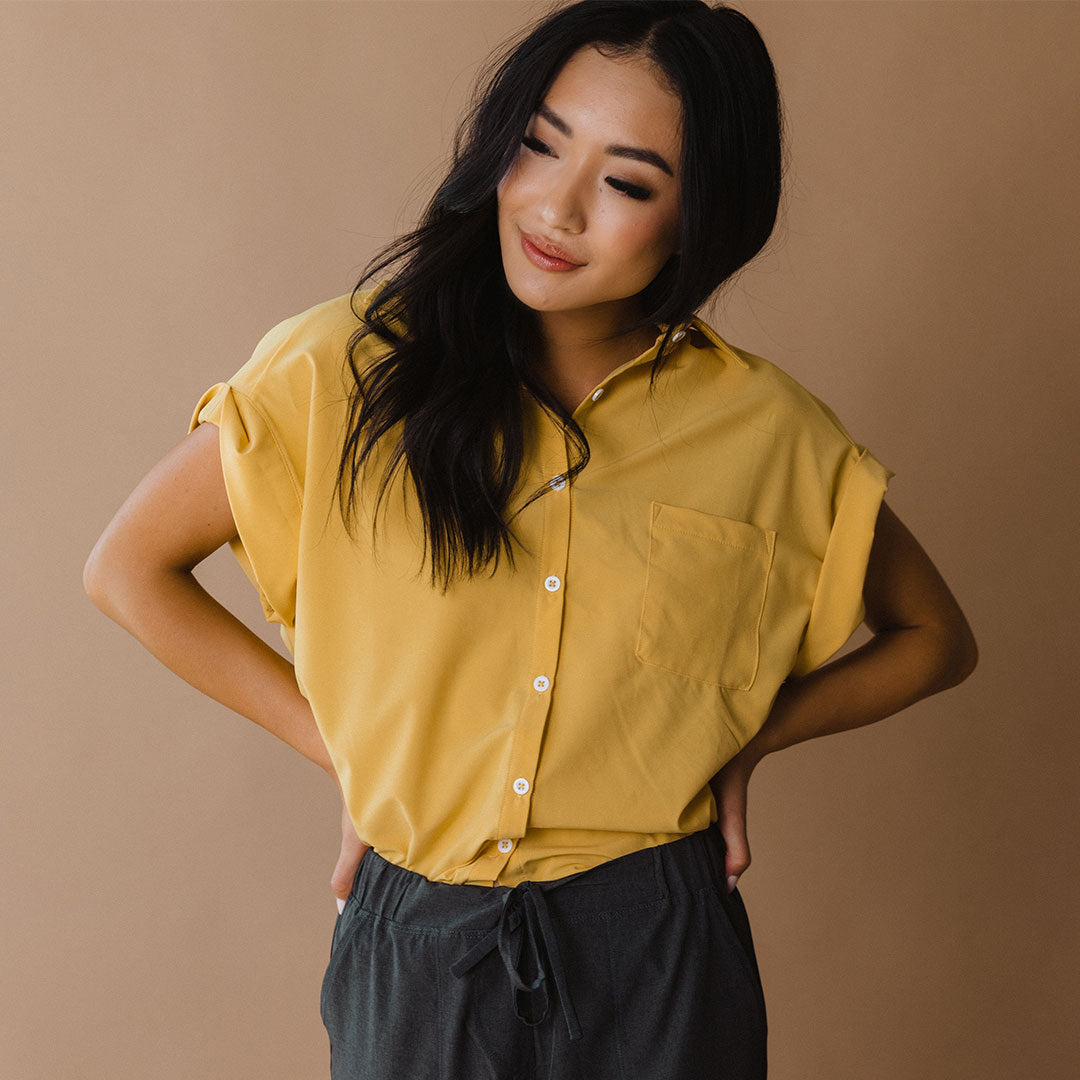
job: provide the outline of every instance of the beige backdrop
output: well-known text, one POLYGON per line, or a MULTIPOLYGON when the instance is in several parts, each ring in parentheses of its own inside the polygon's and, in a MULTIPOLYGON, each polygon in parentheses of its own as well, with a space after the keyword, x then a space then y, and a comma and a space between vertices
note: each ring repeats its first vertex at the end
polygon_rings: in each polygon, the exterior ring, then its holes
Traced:
MULTIPOLYGON (((101 529, 149 466, 182 437, 200 391, 235 371, 271 324, 349 289, 374 248, 413 222, 443 166, 454 124, 480 60, 542 4, 404 3, 0 4, 0 83, 3 119, 2 300, 6 576, 0 918, 0 1076, 20 1080, 295 1080, 327 1076, 328 1047, 317 1004, 336 908, 328 885, 338 846, 338 800, 325 776, 282 743, 185 685, 93 607, 81 589, 82 564, 101 529)), ((771 1080, 1064 1080, 1078 1075, 1076 718, 1078 215, 1080 6, 1074 3, 744 3, 774 55, 786 104, 793 156, 778 235, 720 312, 705 312, 731 341, 774 360, 834 407, 856 438, 897 472, 887 499, 931 554, 969 616, 982 651, 970 681, 876 725, 799 745, 763 763, 752 781, 749 812, 753 865, 742 879, 769 1005, 771 1080)), ((278 648, 281 644, 226 548, 199 568, 202 581, 278 648)))

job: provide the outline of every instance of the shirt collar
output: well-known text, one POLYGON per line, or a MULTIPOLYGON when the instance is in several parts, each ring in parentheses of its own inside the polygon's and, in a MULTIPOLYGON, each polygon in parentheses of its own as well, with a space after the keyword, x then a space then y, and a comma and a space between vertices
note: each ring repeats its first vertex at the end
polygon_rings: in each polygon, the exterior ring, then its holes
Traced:
MULTIPOLYGON (((689 322, 680 324, 674 329, 677 334, 681 329, 688 334, 690 343, 700 348, 707 347, 700 342, 702 338, 720 352, 724 359, 747 369, 750 367, 749 363, 721 338, 719 334, 701 318, 694 315, 689 322)), ((660 324, 660 331, 653 346, 658 347, 668 324, 660 324)))

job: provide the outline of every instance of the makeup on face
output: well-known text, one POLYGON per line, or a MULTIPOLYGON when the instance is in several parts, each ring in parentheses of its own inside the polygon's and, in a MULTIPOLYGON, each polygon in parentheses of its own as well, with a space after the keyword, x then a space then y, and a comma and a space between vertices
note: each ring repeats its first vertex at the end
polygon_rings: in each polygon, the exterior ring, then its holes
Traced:
POLYGON ((661 270, 679 242, 679 179, 681 104, 647 63, 613 60, 588 47, 571 56, 534 110, 519 137, 519 152, 498 186, 499 234, 508 286, 522 303, 541 313, 597 312, 605 324, 611 321, 615 305, 624 306, 630 319, 635 297, 661 270))
POLYGON ((555 272, 564 272, 578 269, 584 264, 560 257, 564 252, 557 246, 539 236, 522 232, 521 237, 522 247, 526 255, 534 264, 543 269, 555 272))

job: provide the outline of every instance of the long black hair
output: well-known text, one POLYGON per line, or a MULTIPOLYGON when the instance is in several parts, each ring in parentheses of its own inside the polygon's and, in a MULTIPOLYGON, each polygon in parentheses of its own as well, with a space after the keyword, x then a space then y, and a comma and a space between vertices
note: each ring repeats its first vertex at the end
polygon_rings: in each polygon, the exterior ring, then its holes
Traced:
MULTIPOLYGON (((617 337, 660 323, 667 326, 651 370, 650 390, 667 357, 672 332, 765 246, 776 222, 783 168, 781 104, 773 65, 756 26, 735 8, 694 0, 584 0, 549 12, 490 58, 454 138, 452 166, 428 205, 417 228, 385 246, 368 264, 350 299, 361 324, 348 341, 347 359, 354 381, 336 484, 347 528, 355 512, 360 473, 384 435, 399 428, 379 488, 375 513, 400 463, 406 462, 423 516, 425 560, 430 540, 432 585, 446 589, 459 572, 471 577, 505 552, 513 566, 513 535, 505 510, 518 485, 526 450, 524 389, 557 421, 579 454, 566 475, 569 482, 586 466, 590 452, 584 433, 561 402, 533 372, 538 325, 535 313, 511 293, 501 264, 496 187, 514 161, 527 124, 564 63, 579 49, 592 44, 607 56, 648 58, 681 99, 683 119, 681 233, 677 251, 636 299, 643 318, 617 337), (394 263, 400 264, 359 312, 355 300, 364 285, 394 263), (379 334, 385 347, 376 360, 357 361, 359 343, 369 334, 379 334)), ((545 482, 524 505, 551 490, 545 482)))

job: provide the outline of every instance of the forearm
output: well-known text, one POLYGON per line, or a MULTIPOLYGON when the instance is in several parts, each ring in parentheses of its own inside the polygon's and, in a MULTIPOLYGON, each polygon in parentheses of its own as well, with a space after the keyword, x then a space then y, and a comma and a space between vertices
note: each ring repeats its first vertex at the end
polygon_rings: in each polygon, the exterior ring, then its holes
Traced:
POLYGON ((881 631, 863 646, 801 678, 790 678, 782 685, 765 724, 743 750, 755 762, 767 755, 805 740, 868 725, 903 710, 915 702, 957 684, 968 674, 952 643, 952 636, 942 628, 919 626, 881 631))
POLYGON ((179 570, 151 570, 115 572, 88 592, 99 608, 130 633, 174 673, 199 690, 266 729, 338 779, 310 706, 298 689, 293 666, 206 592, 190 572, 179 570))

